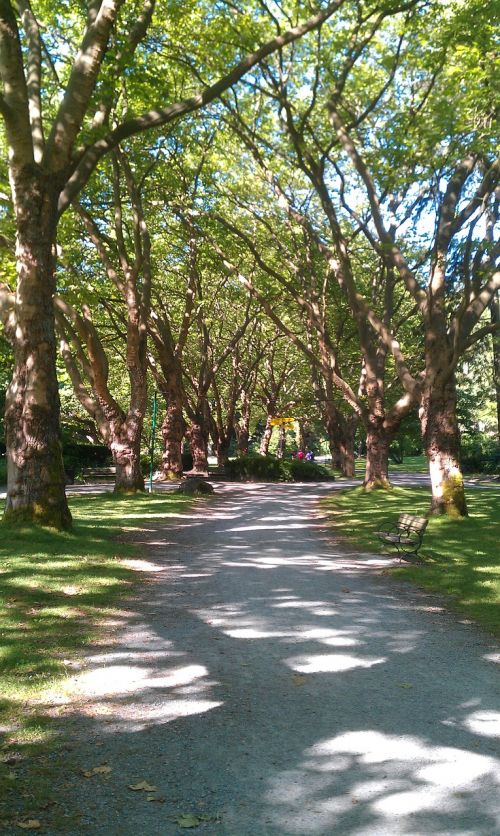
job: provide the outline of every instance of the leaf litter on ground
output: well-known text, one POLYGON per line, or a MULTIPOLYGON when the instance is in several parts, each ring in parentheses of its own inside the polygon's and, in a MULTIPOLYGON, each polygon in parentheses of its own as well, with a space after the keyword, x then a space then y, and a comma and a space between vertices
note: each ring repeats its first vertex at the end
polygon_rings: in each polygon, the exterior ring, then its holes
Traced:
POLYGON ((83 774, 87 779, 95 775, 99 775, 109 776, 112 771, 112 768, 106 765, 102 765, 93 768, 89 770, 83 770, 83 774))
POLYGON ((219 816, 213 816, 206 814, 195 814, 189 813, 187 814, 183 814, 173 819, 178 826, 185 829, 198 827, 201 824, 205 822, 211 822, 213 823, 221 821, 219 816))
POLYGON ((146 781, 142 781, 134 785, 128 785, 128 788, 133 791, 137 791, 156 792, 158 787, 151 785, 146 781))

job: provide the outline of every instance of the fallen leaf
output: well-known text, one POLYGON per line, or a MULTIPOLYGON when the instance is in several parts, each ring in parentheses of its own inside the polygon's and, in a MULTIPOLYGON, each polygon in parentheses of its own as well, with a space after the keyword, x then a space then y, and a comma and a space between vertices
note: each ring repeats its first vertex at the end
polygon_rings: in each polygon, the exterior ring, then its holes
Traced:
POLYGON ((16 823, 19 828, 26 829, 38 829, 42 826, 38 819, 30 819, 23 821, 19 821, 16 823))
POLYGON ((89 770, 84 770, 83 775, 88 778, 92 777, 94 775, 100 774, 105 775, 109 775, 112 771, 111 767, 104 765, 100 765, 102 766, 95 767, 89 770))
POLYGON ((128 788, 134 791, 140 791, 155 792, 157 791, 157 787, 153 785, 148 784, 145 780, 134 785, 128 785, 128 788))
POLYGON ((179 827, 184 828, 191 828, 198 827, 203 820, 199 817, 195 815, 191 814, 187 814, 179 817, 175 820, 179 827))
POLYGON ((350 593, 351 591, 350 589, 346 587, 342 587, 341 590, 342 592, 346 593, 350 593))
POLYGON ((403 683, 398 683, 398 687, 406 689, 410 689, 413 688, 413 684, 406 682, 401 682, 403 683))
POLYGON ((150 795, 151 796, 147 796, 146 801, 149 802, 164 803, 166 802, 166 798, 162 796, 158 796, 150 795))
POLYGON ((292 681, 295 685, 300 686, 305 684, 307 680, 306 676, 300 675, 293 675, 292 677, 292 681))

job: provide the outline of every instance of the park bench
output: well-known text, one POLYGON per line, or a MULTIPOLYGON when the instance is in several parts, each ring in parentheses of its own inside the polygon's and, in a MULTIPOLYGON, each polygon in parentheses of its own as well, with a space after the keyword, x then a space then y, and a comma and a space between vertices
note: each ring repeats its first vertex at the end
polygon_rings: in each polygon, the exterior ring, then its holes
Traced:
POLYGON ((82 480, 85 482, 90 481, 95 481, 101 479, 108 479, 115 476, 116 468, 113 466, 101 466, 99 467, 86 467, 82 468, 81 473, 82 480))
POLYGON ((397 550, 400 562, 402 559, 412 561, 421 562, 418 556, 418 551, 421 546, 424 533, 428 523, 428 518, 404 513, 399 516, 397 521, 390 524, 385 528, 376 533, 381 542, 392 547, 397 550))

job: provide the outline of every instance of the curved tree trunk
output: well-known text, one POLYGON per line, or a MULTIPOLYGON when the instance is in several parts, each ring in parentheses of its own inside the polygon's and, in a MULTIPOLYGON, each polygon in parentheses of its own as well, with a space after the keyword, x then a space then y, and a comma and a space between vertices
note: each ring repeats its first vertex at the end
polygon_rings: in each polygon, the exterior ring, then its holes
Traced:
POLYGON ((15 305, 14 373, 7 392, 5 420, 8 470, 8 483, 5 519, 45 524, 60 528, 70 528, 71 515, 67 505, 60 433, 60 405, 56 372, 56 355, 53 295, 55 289, 54 264, 57 195, 51 195, 33 171, 29 170, 15 183, 17 232, 17 265, 18 281, 15 305))
POLYGON ((456 390, 454 374, 449 374, 446 378, 436 375, 432 384, 425 387, 422 399, 420 412, 423 438, 425 452, 428 459, 432 490, 431 513, 462 517, 467 515, 467 509, 463 479, 460 463, 460 438, 456 410, 456 390))

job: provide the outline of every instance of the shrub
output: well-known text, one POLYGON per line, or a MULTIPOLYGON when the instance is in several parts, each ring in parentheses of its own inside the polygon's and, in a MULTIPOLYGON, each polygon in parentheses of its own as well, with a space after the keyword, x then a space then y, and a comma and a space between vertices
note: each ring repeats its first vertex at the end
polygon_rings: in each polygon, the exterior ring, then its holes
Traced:
POLYGON ((462 466, 465 473, 482 473, 500 475, 500 444, 494 439, 482 436, 465 436, 462 438, 461 451, 461 456, 462 466))
POLYGON ((319 481, 329 481, 334 479, 333 475, 324 467, 312 461, 294 459, 286 463, 290 468, 291 479, 296 482, 319 481))
MULTIPOLYGON (((149 476, 150 471, 150 467, 151 459, 149 452, 141 455, 140 461, 143 474, 149 476)), ((162 451, 155 450, 153 457, 153 472, 157 471, 161 469, 162 459, 162 451)))
POLYGON ((68 481, 72 481, 81 471, 84 467, 100 467, 108 465, 112 463, 111 453, 108 447, 104 445, 76 443, 77 442, 71 442, 63 444, 63 459, 65 471, 68 477, 68 481))
POLYGON ((280 461, 275 456, 264 456, 257 454, 245 455, 228 461, 226 465, 226 472, 230 479, 242 479, 270 481, 279 481, 281 477, 280 461))
POLYGON ((226 466, 227 475, 232 479, 245 479, 259 481, 326 481, 334 478, 327 469, 313 462, 295 459, 289 460, 281 460, 273 456, 263 456, 256 454, 238 457, 229 461, 226 466))

